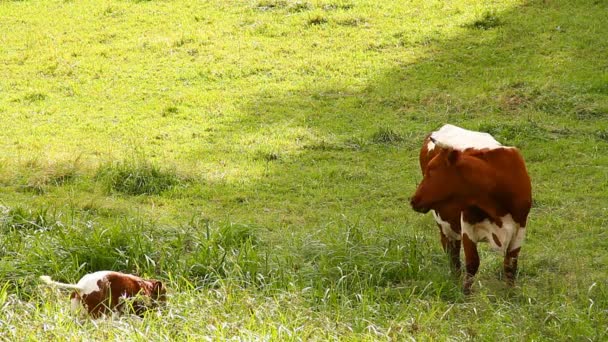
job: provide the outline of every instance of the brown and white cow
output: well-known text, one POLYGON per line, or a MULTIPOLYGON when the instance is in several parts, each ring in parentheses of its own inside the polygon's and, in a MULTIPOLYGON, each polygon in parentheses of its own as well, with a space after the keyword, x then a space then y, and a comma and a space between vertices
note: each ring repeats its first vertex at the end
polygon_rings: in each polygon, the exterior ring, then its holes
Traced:
POLYGON ((507 283, 512 286, 516 276, 518 255, 525 236, 527 217, 531 207, 531 183, 522 156, 517 148, 503 146, 493 138, 490 134, 466 130, 452 125, 445 125, 440 129, 430 134, 425 140, 420 153, 420 162, 423 178, 411 200, 411 205, 414 210, 423 213, 431 211, 440 229, 441 239, 444 250, 449 254, 453 268, 460 271, 460 255, 461 243, 464 250, 466 269, 463 287, 464 293, 469 293, 479 266, 479 259, 476 243, 482 241, 489 242, 492 247, 504 254, 504 272, 507 283))

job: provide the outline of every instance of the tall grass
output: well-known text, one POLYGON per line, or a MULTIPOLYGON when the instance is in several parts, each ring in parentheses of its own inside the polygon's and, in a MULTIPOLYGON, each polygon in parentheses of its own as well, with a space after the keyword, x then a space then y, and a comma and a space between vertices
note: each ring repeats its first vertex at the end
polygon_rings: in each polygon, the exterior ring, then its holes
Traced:
MULTIPOLYGON (((167 227, 135 219, 116 220, 110 224, 91 221, 86 213, 67 214, 45 210, 35 210, 19 207, 3 209, 0 228, 6 238, 13 243, 3 245, 3 255, 11 257, 3 261, 3 266, 10 266, 19 260, 21 274, 60 272, 55 276, 71 282, 86 273, 104 269, 115 269, 133 273, 161 275, 168 279, 177 276, 198 286, 209 285, 223 279, 238 280, 242 286, 257 286, 284 289, 287 284, 295 282, 304 287, 310 287, 321 293, 328 288, 334 288, 345 295, 382 287, 429 281, 427 267, 423 260, 437 257, 426 248, 429 242, 419 237, 410 238, 387 235, 379 230, 368 227, 347 225, 326 226, 322 229, 333 231, 333 235, 304 235, 293 237, 291 246, 281 246, 282 252, 274 249, 275 242, 263 240, 260 229, 241 224, 212 222, 196 218, 184 225, 167 227)), ((2 275, 8 278, 17 275, 7 272, 2 275)))
MULTIPOLYGON (((194 328, 179 315, 193 315, 192 300, 207 302, 217 300, 216 295, 221 293, 223 306, 234 300, 235 310, 240 311, 244 300, 264 301, 264 295, 274 299, 268 308, 273 311, 291 301, 307 303, 309 307, 341 313, 362 310, 361 306, 374 301, 409 301, 422 298, 457 298, 461 296, 457 283, 449 277, 437 276, 446 264, 444 258, 428 250, 426 241, 418 236, 410 240, 348 222, 321 227, 336 233, 329 236, 324 234, 294 236, 290 247, 265 239, 259 229, 239 224, 220 224, 197 218, 180 227, 164 227, 137 220, 118 220, 110 225, 91 222, 85 212, 72 217, 47 211, 38 211, 20 207, 3 209, 2 224, 3 235, 12 242, 3 246, 3 257, 0 263, 0 275, 5 281, 0 297, 12 311, 11 322, 18 324, 18 311, 33 320, 43 320, 54 311, 62 316, 55 329, 84 332, 89 324, 85 322, 75 325, 67 318, 72 314, 57 306, 68 299, 45 290, 38 282, 36 275, 49 274, 60 281, 73 282, 86 273, 103 269, 112 269, 160 278, 167 282, 171 294, 169 304, 157 318, 149 318, 166 328, 160 317, 194 328), (438 268, 423 261, 428 258, 441 260, 438 268), (26 312, 15 307, 25 304, 26 312), (234 295, 247 297, 230 299, 234 295)), ((136 333, 139 323, 121 320, 109 324, 110 332, 128 327, 129 333, 136 333)), ((248 326, 255 337, 265 336, 253 326, 248 326)), ((357 326, 359 332, 365 332, 365 326, 357 326)), ((270 314, 267 319, 279 318, 270 314)), ((277 336, 286 336, 280 330, 277 336)), ((205 310, 217 311, 218 307, 205 310)), ((230 328, 230 334, 238 333, 230 328)), ((226 336, 224 331, 217 336, 226 336)), ((289 310, 288 316, 296 312, 289 310)))

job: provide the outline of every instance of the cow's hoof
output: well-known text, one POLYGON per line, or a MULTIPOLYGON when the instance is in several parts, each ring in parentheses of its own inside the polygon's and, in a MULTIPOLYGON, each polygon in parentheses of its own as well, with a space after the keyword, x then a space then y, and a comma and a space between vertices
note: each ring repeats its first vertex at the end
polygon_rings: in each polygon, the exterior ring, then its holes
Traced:
POLYGON ((464 282, 463 283, 463 293, 466 295, 470 295, 472 291, 471 289, 474 281, 472 278, 465 278, 464 282))

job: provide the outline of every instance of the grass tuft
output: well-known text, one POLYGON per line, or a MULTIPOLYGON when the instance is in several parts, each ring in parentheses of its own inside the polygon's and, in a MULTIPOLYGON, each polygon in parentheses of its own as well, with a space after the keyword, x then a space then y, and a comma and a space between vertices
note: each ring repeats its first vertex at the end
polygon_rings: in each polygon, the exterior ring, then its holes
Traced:
POLYGON ((294 13, 302 12, 310 10, 313 6, 308 2, 304 1, 295 1, 288 6, 288 11, 294 13))
POLYGON ((259 243, 259 239, 256 235, 255 230, 251 227, 247 225, 231 223, 222 227, 218 232, 219 236, 218 243, 224 248, 240 248, 247 244, 256 245, 259 243))
POLYGON ((48 97, 46 94, 38 92, 32 92, 34 93, 29 93, 24 96, 23 99, 26 102, 32 103, 37 102, 43 101, 47 99, 48 97))
POLYGON ((255 7, 260 10, 264 11, 269 10, 286 8, 288 6, 288 2, 284 0, 261 0, 256 3, 255 7))
POLYGON ((384 127, 380 127, 377 131, 373 133, 371 140, 376 143, 387 144, 396 144, 404 141, 404 137, 399 133, 390 128, 384 127))
POLYGON ((184 177, 180 177, 175 171, 167 170, 154 163, 144 160, 127 160, 119 162, 103 165, 98 171, 96 176, 104 185, 108 192, 116 192, 131 195, 157 195, 187 181, 184 177))
POLYGON ((587 105, 589 104, 578 105, 575 111, 575 115, 576 119, 583 120, 595 120, 604 119, 608 118, 608 107, 604 107, 596 104, 587 105))
POLYGON ((341 26, 347 26, 354 27, 361 26, 367 24, 367 19, 361 17, 349 15, 348 16, 344 16, 340 17, 334 19, 336 23, 337 24, 341 26))
POLYGON ((182 37, 177 40, 173 42, 173 46, 176 47, 181 47, 188 44, 192 43, 195 41, 194 38, 186 37, 182 37))
POLYGON ((120 16, 124 14, 124 10, 122 9, 117 9, 116 7, 108 6, 102 11, 103 16, 113 17, 115 18, 120 16))
POLYGON ((325 140, 321 140, 319 141, 311 142, 304 145, 303 147, 305 150, 318 151, 341 151, 346 149, 346 147, 340 144, 333 142, 332 142, 325 140))
POLYGON ((473 21, 472 23, 465 25, 465 27, 474 29, 485 30, 489 30, 497 27, 502 25, 502 21, 500 19, 495 13, 489 12, 485 12, 482 17, 473 21))
POLYGON ((340 10, 345 11, 353 9, 356 6, 352 3, 347 1, 332 1, 321 4, 321 7, 323 10, 330 11, 340 10))
POLYGON ((602 130, 597 130, 595 134, 597 138, 603 141, 608 142, 608 129, 600 129, 602 130))
POLYGON ((260 159, 266 161, 266 162, 270 162, 277 161, 281 159, 281 154, 277 152, 267 152, 259 151, 257 154, 258 156, 259 157, 255 159, 260 159))
POLYGON ((168 106, 164 108, 161 114, 162 117, 168 117, 177 114, 179 111, 178 107, 174 106, 168 106))
POLYGON ((328 22, 328 19, 323 15, 319 13, 314 13, 316 14, 311 14, 307 20, 307 25, 310 26, 317 26, 325 24, 328 22))

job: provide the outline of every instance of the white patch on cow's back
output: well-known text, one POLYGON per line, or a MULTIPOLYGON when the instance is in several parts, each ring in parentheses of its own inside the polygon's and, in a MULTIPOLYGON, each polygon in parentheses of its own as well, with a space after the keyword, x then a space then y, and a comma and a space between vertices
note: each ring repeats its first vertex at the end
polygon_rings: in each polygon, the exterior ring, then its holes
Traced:
MULTIPOLYGON (((459 150, 465 150, 469 148, 480 149, 495 149, 504 147, 488 133, 473 131, 461 128, 450 124, 446 124, 439 129, 431 134, 431 138, 435 140, 437 144, 459 150)), ((430 143, 427 147, 430 147, 430 143)), ((435 145, 433 144, 433 149, 435 145)))
POLYGON ((507 252, 521 246, 525 236, 525 228, 520 227, 513 219, 511 215, 508 214, 500 218, 502 222, 502 226, 499 226, 487 219, 481 222, 473 224, 464 221, 463 214, 461 214, 461 224, 462 234, 466 233, 472 242, 488 242, 493 249, 500 252, 504 255, 507 252), (494 234, 500 243, 501 244, 497 244, 493 236, 494 234))
POLYGON ((110 274, 114 271, 100 271, 88 274, 82 277, 76 285, 81 289, 80 292, 83 295, 89 294, 96 291, 99 291, 100 289, 98 285, 98 281, 106 278, 110 274))
POLYGON ((451 240, 459 240, 461 239, 461 235, 453 230, 452 230, 451 226, 449 222, 443 220, 440 216, 435 210, 431 210, 431 212, 435 220, 439 225, 441 228, 441 230, 445 236, 446 236, 451 240))

